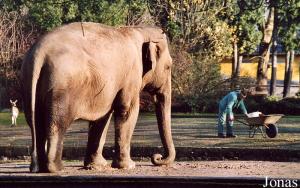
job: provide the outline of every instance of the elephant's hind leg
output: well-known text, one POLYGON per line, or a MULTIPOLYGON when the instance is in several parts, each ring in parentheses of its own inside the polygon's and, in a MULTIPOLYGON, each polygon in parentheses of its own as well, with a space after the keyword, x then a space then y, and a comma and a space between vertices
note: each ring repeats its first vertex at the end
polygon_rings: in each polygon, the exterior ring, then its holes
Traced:
POLYGON ((50 172, 55 172, 59 171, 63 169, 62 157, 63 147, 63 143, 64 135, 67 129, 73 121, 73 116, 69 109, 69 102, 68 97, 64 95, 60 95, 56 96, 54 95, 52 99, 47 106, 53 106, 46 111, 47 117, 45 118, 46 126, 47 149, 47 170, 50 172))
POLYGON ((48 158, 47 167, 49 172, 54 172, 61 171, 63 168, 62 159, 63 141, 64 133, 66 132, 58 129, 61 129, 59 125, 53 123, 51 127, 55 132, 50 131, 50 135, 48 135, 47 142, 47 160, 48 158))
POLYGON ((105 142, 107 132, 112 114, 112 112, 110 112, 107 114, 102 118, 96 121, 90 122, 89 132, 87 148, 84 164, 85 169, 95 169, 100 170, 105 166, 107 165, 107 161, 105 159, 102 154, 103 153, 103 149, 105 142))
POLYGON ((46 164, 47 164, 47 158, 45 146, 46 142, 46 133, 44 127, 40 124, 39 123, 36 129, 37 133, 36 137, 37 139, 37 151, 38 159, 39 172, 48 172, 46 164))
POLYGON ((120 168, 129 169, 135 168, 135 164, 132 160, 130 156, 130 145, 133 132, 137 120, 139 109, 139 98, 135 98, 134 100, 127 105, 124 105, 116 107, 115 112, 115 155, 116 155, 113 161, 112 166, 112 167, 116 168, 120 168))
MULTIPOLYGON (((44 120, 42 116, 43 112, 39 111, 36 115, 35 128, 35 132, 36 132, 35 136, 36 142, 36 146, 35 150, 33 145, 32 148, 33 146, 32 158, 30 166, 30 171, 35 173, 39 172, 41 172, 39 173, 48 172, 47 167, 47 158, 45 146, 46 142, 46 134, 45 125, 43 120, 44 120)), ((32 137, 32 139, 32 144, 34 141, 32 137)), ((30 128, 32 129, 32 125, 30 128)))

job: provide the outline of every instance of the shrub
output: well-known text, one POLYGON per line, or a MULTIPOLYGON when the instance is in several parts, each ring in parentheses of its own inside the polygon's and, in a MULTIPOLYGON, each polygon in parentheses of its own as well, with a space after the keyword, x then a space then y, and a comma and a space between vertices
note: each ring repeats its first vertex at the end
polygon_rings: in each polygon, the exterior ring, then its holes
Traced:
POLYGON ((271 95, 273 96, 268 96, 266 97, 266 101, 273 102, 279 101, 281 99, 277 96, 271 95))
POLYGON ((286 98, 279 100, 270 100, 268 99, 263 102, 260 106, 260 108, 259 110, 265 114, 274 114, 280 113, 278 114, 293 115, 299 115, 300 113, 300 98, 296 97, 288 97, 290 98, 286 98))

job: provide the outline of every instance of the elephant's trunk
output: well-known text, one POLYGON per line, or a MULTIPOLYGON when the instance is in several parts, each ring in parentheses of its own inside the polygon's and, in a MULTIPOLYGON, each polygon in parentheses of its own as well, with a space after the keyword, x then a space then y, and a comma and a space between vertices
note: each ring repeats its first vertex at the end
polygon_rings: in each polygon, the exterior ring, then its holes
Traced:
POLYGON ((175 159, 176 153, 175 148, 173 142, 171 131, 171 79, 168 79, 168 83, 165 88, 161 88, 162 91, 157 93, 156 96, 155 106, 156 108, 156 113, 158 125, 160 136, 165 150, 166 156, 162 157, 162 155, 158 154, 154 154, 151 160, 151 162, 155 165, 168 165, 172 163, 175 159))

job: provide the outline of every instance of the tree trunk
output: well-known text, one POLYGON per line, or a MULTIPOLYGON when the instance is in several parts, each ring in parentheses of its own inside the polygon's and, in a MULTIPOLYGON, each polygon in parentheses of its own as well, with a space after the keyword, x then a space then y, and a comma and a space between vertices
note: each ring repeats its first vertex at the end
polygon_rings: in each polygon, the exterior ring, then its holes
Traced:
POLYGON ((241 54, 240 56, 239 54, 238 59, 236 70, 236 77, 239 78, 240 74, 241 65, 243 60, 243 56, 241 54))
POLYGON ((274 7, 272 7, 269 12, 266 24, 264 28, 262 41, 261 46, 262 44, 262 48, 260 51, 260 56, 261 58, 259 59, 257 73, 257 89, 256 87, 257 93, 267 94, 268 93, 267 88, 267 72, 269 67, 268 66, 270 55, 270 46, 272 39, 272 35, 274 27, 274 7))
POLYGON ((238 55, 238 59, 236 67, 236 72, 235 76, 236 80, 236 87, 239 88, 240 88, 240 84, 239 80, 240 76, 241 62, 242 64, 243 56, 242 55, 238 55))
POLYGON ((286 96, 287 90, 287 85, 288 71, 290 63, 289 64, 290 56, 290 51, 288 51, 286 52, 285 61, 285 68, 284 81, 283 96, 284 97, 286 96))
POLYGON ((292 80, 293 65, 294 57, 294 50, 292 50, 288 52, 286 56, 286 62, 285 71, 284 86, 283 97, 288 97, 290 94, 290 88, 292 80))
POLYGON ((277 54, 277 49, 278 33, 278 29, 279 25, 278 20, 278 10, 279 9, 275 8, 274 13, 274 24, 273 35, 273 39, 272 52, 273 50, 272 57, 272 68, 270 84, 270 95, 276 95, 277 89, 277 54))
POLYGON ((233 51, 232 66, 231 82, 231 88, 232 90, 235 89, 236 85, 236 81, 237 77, 236 78, 238 59, 238 49, 237 42, 236 39, 233 43, 233 51))
POLYGON ((277 81, 277 41, 274 37, 273 46, 272 63, 272 69, 270 85, 270 95, 276 95, 276 91, 277 87, 276 89, 277 81))

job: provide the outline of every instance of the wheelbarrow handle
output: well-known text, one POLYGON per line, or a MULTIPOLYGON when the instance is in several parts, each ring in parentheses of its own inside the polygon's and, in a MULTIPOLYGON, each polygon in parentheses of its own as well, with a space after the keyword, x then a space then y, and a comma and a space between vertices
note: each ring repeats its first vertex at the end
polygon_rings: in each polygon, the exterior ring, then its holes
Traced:
POLYGON ((249 124, 245 122, 238 119, 236 119, 236 121, 245 125, 247 125, 249 124))

